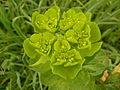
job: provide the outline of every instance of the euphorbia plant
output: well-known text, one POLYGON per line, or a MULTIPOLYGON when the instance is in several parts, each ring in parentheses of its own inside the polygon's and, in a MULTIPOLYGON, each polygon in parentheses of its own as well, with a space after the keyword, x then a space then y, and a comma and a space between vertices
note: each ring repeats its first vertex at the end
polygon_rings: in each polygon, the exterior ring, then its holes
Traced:
POLYGON ((29 67, 36 71, 41 73, 41 79, 43 84, 47 86, 49 86, 49 90, 92 90, 94 89, 90 89, 96 86, 92 85, 96 83, 95 82, 94 76, 96 76, 102 73, 105 68, 105 66, 101 60, 98 60, 98 64, 94 63, 96 59, 96 57, 100 56, 102 54, 103 56, 98 59, 102 59, 105 57, 104 56, 100 51, 97 56, 97 54, 94 54, 101 48, 102 42, 100 42, 101 36, 101 34, 98 25, 94 22, 91 21, 91 13, 87 13, 85 14, 78 8, 72 8, 62 14, 61 15, 59 7, 55 6, 46 11, 44 14, 39 14, 38 12, 34 12, 32 15, 32 24, 34 28, 35 34, 32 35, 24 41, 24 49, 26 53, 30 58, 29 67), (88 86, 88 89, 84 88, 88 86), (94 70, 99 70, 97 71, 94 70))

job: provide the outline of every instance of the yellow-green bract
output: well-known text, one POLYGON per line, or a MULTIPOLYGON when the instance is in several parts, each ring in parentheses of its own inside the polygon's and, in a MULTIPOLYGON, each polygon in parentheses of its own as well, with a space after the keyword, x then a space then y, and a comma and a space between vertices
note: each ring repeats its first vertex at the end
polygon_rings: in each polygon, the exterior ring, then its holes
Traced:
POLYGON ((101 48, 102 42, 98 42, 101 38, 101 34, 97 24, 96 23, 91 21, 91 13, 88 13, 84 14, 80 9, 76 8, 75 7, 70 9, 62 14, 61 15, 59 7, 55 6, 46 11, 44 14, 39 14, 38 12, 34 12, 32 15, 32 24, 34 28, 35 34, 34 34, 29 38, 27 38, 24 42, 23 46, 26 53, 30 58, 30 64, 29 66, 35 70, 42 73, 46 72, 47 70, 51 70, 53 74, 57 75, 65 79, 74 79, 80 70, 82 70, 82 66, 85 61, 85 57, 87 56, 91 56, 93 55, 101 48))

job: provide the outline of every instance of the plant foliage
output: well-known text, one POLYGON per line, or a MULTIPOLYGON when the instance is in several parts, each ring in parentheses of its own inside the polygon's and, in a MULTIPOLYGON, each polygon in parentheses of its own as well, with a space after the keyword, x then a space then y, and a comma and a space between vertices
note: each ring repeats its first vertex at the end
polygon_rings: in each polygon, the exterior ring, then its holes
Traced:
POLYGON ((101 48, 102 42, 100 42, 101 36, 101 34, 98 25, 94 22, 91 21, 91 13, 88 13, 84 14, 80 9, 76 8, 75 7, 70 9, 62 14, 61 15, 59 7, 55 6, 46 11, 44 14, 39 14, 38 12, 34 12, 32 15, 32 24, 34 28, 35 34, 34 34, 25 40, 23 45, 26 53, 30 58, 30 60, 29 67, 36 71, 41 73, 42 82, 46 85, 49 86, 49 90, 67 90, 71 89, 80 90, 86 90, 85 87, 89 86, 88 90, 91 90, 95 88, 95 80, 94 76, 101 74, 106 67, 103 63, 105 62, 102 61, 105 57, 105 55, 103 55, 97 60, 100 55, 98 55, 103 53, 102 51, 95 55, 94 54, 101 48), (62 87, 58 86, 63 83, 62 87), (90 59, 90 57, 94 57, 95 58, 90 59))

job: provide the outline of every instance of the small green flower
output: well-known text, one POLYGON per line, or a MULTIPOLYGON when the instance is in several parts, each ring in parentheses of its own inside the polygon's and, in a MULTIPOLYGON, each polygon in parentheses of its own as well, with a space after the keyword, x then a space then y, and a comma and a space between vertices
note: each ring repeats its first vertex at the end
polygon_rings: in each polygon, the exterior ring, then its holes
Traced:
POLYGON ((55 51, 52 56, 51 59, 51 65, 53 72, 54 73, 66 79, 73 79, 82 68, 82 65, 84 61, 84 59, 82 59, 79 53, 79 52, 74 49, 70 50, 69 50, 66 52, 55 51))
POLYGON ((56 6, 53 7, 49 9, 48 8, 48 12, 47 10, 44 15, 42 14, 37 13, 39 12, 34 12, 32 16, 32 22, 35 32, 39 32, 37 33, 47 30, 51 32, 55 32, 57 30, 57 26, 60 15, 60 11, 58 7, 56 6))
POLYGON ((71 42, 73 43, 77 43, 82 39, 88 38, 89 40, 90 36, 90 32, 91 30, 89 26, 90 25, 85 25, 85 23, 84 22, 80 22, 76 24, 73 26, 73 29, 68 30, 65 34, 66 39, 71 42), (79 39, 80 39, 80 40, 79 41, 79 39))
POLYGON ((70 9, 66 12, 63 13, 62 18, 60 21, 59 26, 61 31, 63 31, 63 32, 71 28, 73 25, 82 21, 86 21, 86 17, 85 16, 81 10, 77 8, 74 8, 70 9))
MULTIPOLYGON (((50 53, 50 50, 51 50, 51 45, 54 42, 55 39, 55 36, 52 34, 48 32, 40 33, 39 34, 34 34, 29 38, 29 41, 28 41, 30 46, 32 46, 32 48, 28 48, 31 49, 34 48, 34 51, 36 51, 36 53, 38 53, 43 55, 48 55, 50 53)), ((29 52, 26 48, 26 52, 31 53, 31 52, 29 52)), ((27 47, 24 42, 24 45, 27 47)), ((28 40, 28 39, 27 40, 28 40)), ((26 42, 26 41, 25 41, 26 42)))
POLYGON ((54 50, 57 51, 65 52, 69 50, 70 50, 71 47, 68 41, 63 39, 61 39, 57 40, 54 44, 54 50))

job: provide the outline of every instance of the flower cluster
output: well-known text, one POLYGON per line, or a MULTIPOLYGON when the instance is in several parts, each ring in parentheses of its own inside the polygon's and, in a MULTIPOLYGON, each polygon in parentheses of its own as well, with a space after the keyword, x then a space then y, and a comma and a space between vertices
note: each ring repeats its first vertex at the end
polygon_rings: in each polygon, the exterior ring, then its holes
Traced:
POLYGON ((91 22, 90 17, 91 19, 91 13, 88 13, 84 14, 80 9, 76 8, 72 8, 65 12, 64 12, 61 16, 59 7, 55 6, 46 11, 44 14, 39 14, 38 12, 34 12, 32 16, 32 24, 34 28, 35 34, 34 34, 29 38, 27 38, 24 42, 24 49, 26 53, 30 58, 32 61, 33 59, 32 64, 29 65, 32 66, 34 68, 35 66, 39 67, 43 66, 40 64, 46 64, 52 71, 52 73, 57 75, 65 79, 71 79, 75 78, 78 73, 82 68, 82 66, 85 60, 85 57, 94 55, 100 48, 102 44, 103 43, 98 41, 102 38, 101 37, 100 30, 95 22, 91 22))

